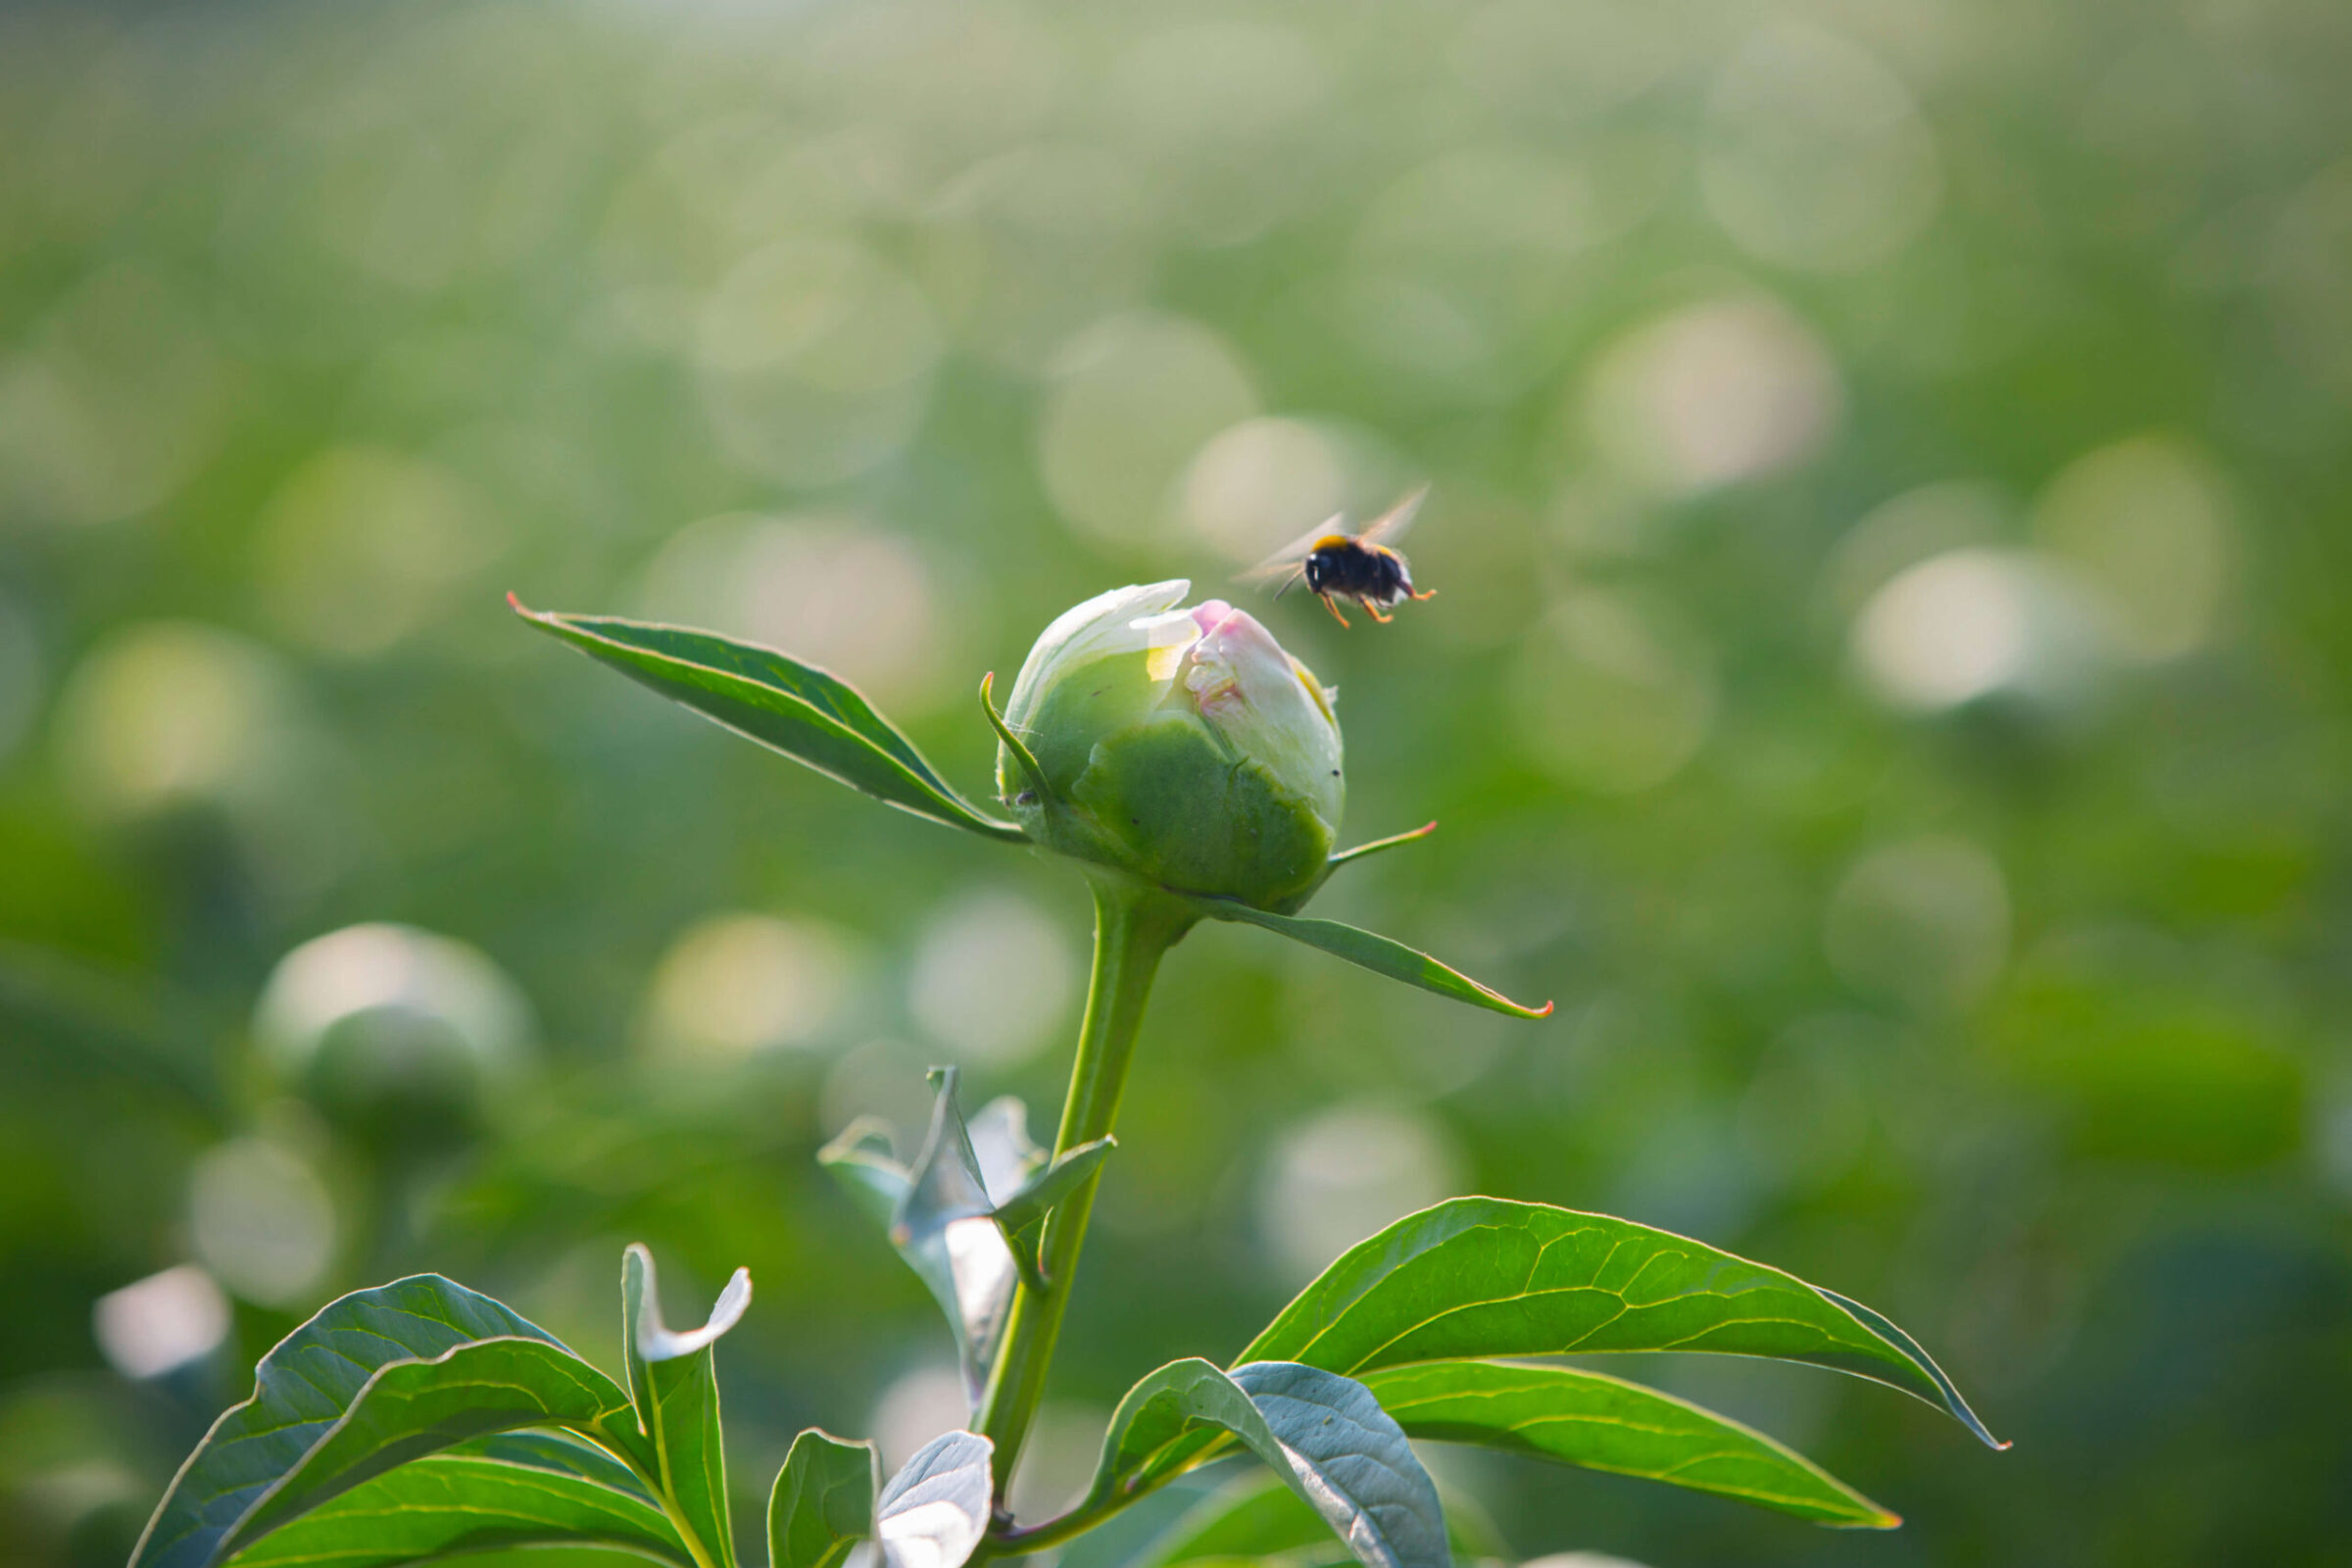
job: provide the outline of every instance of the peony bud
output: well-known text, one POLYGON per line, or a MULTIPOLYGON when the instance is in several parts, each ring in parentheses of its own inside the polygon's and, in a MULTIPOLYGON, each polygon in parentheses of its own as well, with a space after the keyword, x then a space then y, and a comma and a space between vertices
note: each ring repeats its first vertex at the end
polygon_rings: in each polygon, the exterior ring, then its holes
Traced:
POLYGON ((1218 600, 1179 611, 1188 581, 1113 589, 1063 613, 1040 637, 1017 676, 1004 717, 1037 763, 1038 777, 1009 746, 999 749, 999 789, 1033 840, 1051 849, 1125 871, 1155 885, 1287 912, 1300 906, 1325 877, 1344 805, 1342 742, 1329 692, 1250 615, 1218 600))

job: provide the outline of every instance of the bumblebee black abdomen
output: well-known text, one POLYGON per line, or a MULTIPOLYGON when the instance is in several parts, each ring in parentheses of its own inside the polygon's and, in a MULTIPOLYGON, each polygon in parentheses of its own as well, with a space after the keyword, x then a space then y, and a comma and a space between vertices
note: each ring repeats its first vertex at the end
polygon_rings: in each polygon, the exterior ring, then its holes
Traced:
POLYGON ((1413 594, 1408 568, 1400 555, 1383 546, 1367 546, 1353 539, 1344 538, 1319 543, 1302 564, 1308 589, 1320 595, 1345 597, 1385 607, 1396 605, 1413 594))

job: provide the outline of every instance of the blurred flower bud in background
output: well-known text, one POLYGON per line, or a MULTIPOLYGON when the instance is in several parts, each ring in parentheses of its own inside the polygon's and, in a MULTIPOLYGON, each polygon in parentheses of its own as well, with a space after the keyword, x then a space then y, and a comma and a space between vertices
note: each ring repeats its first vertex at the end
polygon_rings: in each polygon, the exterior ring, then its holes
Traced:
POLYGON ((255 1035, 270 1066, 336 1123, 371 1143, 432 1147, 463 1140, 474 1130, 487 1094, 515 1080, 532 1054, 534 1027, 528 1003, 511 978, 478 949, 402 924, 370 923, 344 928, 300 945, 279 961, 255 1011, 255 1035))
POLYGON ((1343 746, 1330 693, 1250 615, 1220 601, 1178 610, 1191 584, 1179 580, 1111 590, 1065 612, 1043 633, 1024 663, 1006 705, 1005 721, 1030 749, 1043 776, 1033 780, 1009 747, 999 750, 999 786, 1031 837, 1053 850, 1130 872, 1159 886, 1237 899, 1285 912, 1302 905, 1322 880, 1344 808, 1343 746))

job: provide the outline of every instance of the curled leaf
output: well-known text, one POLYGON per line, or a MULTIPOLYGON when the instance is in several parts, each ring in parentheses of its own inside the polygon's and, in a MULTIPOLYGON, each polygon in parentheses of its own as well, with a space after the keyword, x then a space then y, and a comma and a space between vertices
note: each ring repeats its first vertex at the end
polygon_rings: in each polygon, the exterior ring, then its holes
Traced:
POLYGON ((964 1430, 943 1435, 917 1451, 886 1486, 876 1506, 875 1537, 881 1547, 884 1568, 955 1568, 968 1560, 984 1537, 992 1517, 993 1444, 986 1438, 964 1430))
POLYGON ((1162 1367, 1132 1388, 1114 1412, 1094 1483, 1082 1509, 1145 1492, 1183 1472, 1219 1439, 1230 1438, 1249 1447, 1298 1494, 1366 1568, 1450 1568, 1450 1553, 1436 1489, 1399 1428, 1363 1386, 1342 1376, 1295 1363, 1261 1362, 1223 1372, 1204 1360, 1187 1359, 1162 1367))

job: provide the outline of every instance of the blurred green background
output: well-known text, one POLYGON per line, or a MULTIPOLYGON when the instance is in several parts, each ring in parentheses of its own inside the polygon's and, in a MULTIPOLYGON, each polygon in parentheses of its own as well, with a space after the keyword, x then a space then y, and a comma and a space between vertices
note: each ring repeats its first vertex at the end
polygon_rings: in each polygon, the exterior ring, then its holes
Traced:
POLYGON ((1603 1209, 1696 1234, 1873 1302, 1930 1345, 2016 1451, 1995 1457, 1921 1404, 1818 1371, 1732 1361, 1635 1368, 1793 1442, 1911 1520, 1898 1535, 1854 1537, 1610 1478, 1446 1457, 1526 1558, 1582 1547, 1651 1564, 2340 1563, 2352 1523, 2352 12, 2338 1, 1637 0, 1024 6, 983 3, 46 7, 0 19, 0 1562, 119 1563, 177 1460, 273 1340, 335 1292, 430 1267, 500 1295, 610 1366, 621 1244, 652 1243, 681 1317, 748 1262, 759 1298, 721 1354, 743 1518, 802 1423, 911 1446, 956 1419, 949 1346, 927 1298, 810 1160, 854 1113, 918 1118, 933 1061, 1052 1117, 1083 981, 1084 894, 1064 872, 879 808, 661 703, 516 625, 500 601, 684 619, 789 647, 861 683, 965 789, 985 791, 993 751, 970 695, 1062 607, 1113 583, 1186 574, 1204 593, 1305 525, 1435 482, 1412 560, 1438 600, 1348 634, 1300 595, 1259 610, 1345 699, 1353 841, 1441 818, 1437 839, 1348 872, 1315 906, 1411 939, 1559 1014, 1533 1026, 1450 1006, 1236 927, 1196 933, 1164 971, 1025 1499, 1048 1503, 1086 1470, 1108 1401, 1164 1358, 1230 1354, 1324 1259, 1393 1216, 1466 1190, 1603 1209))

